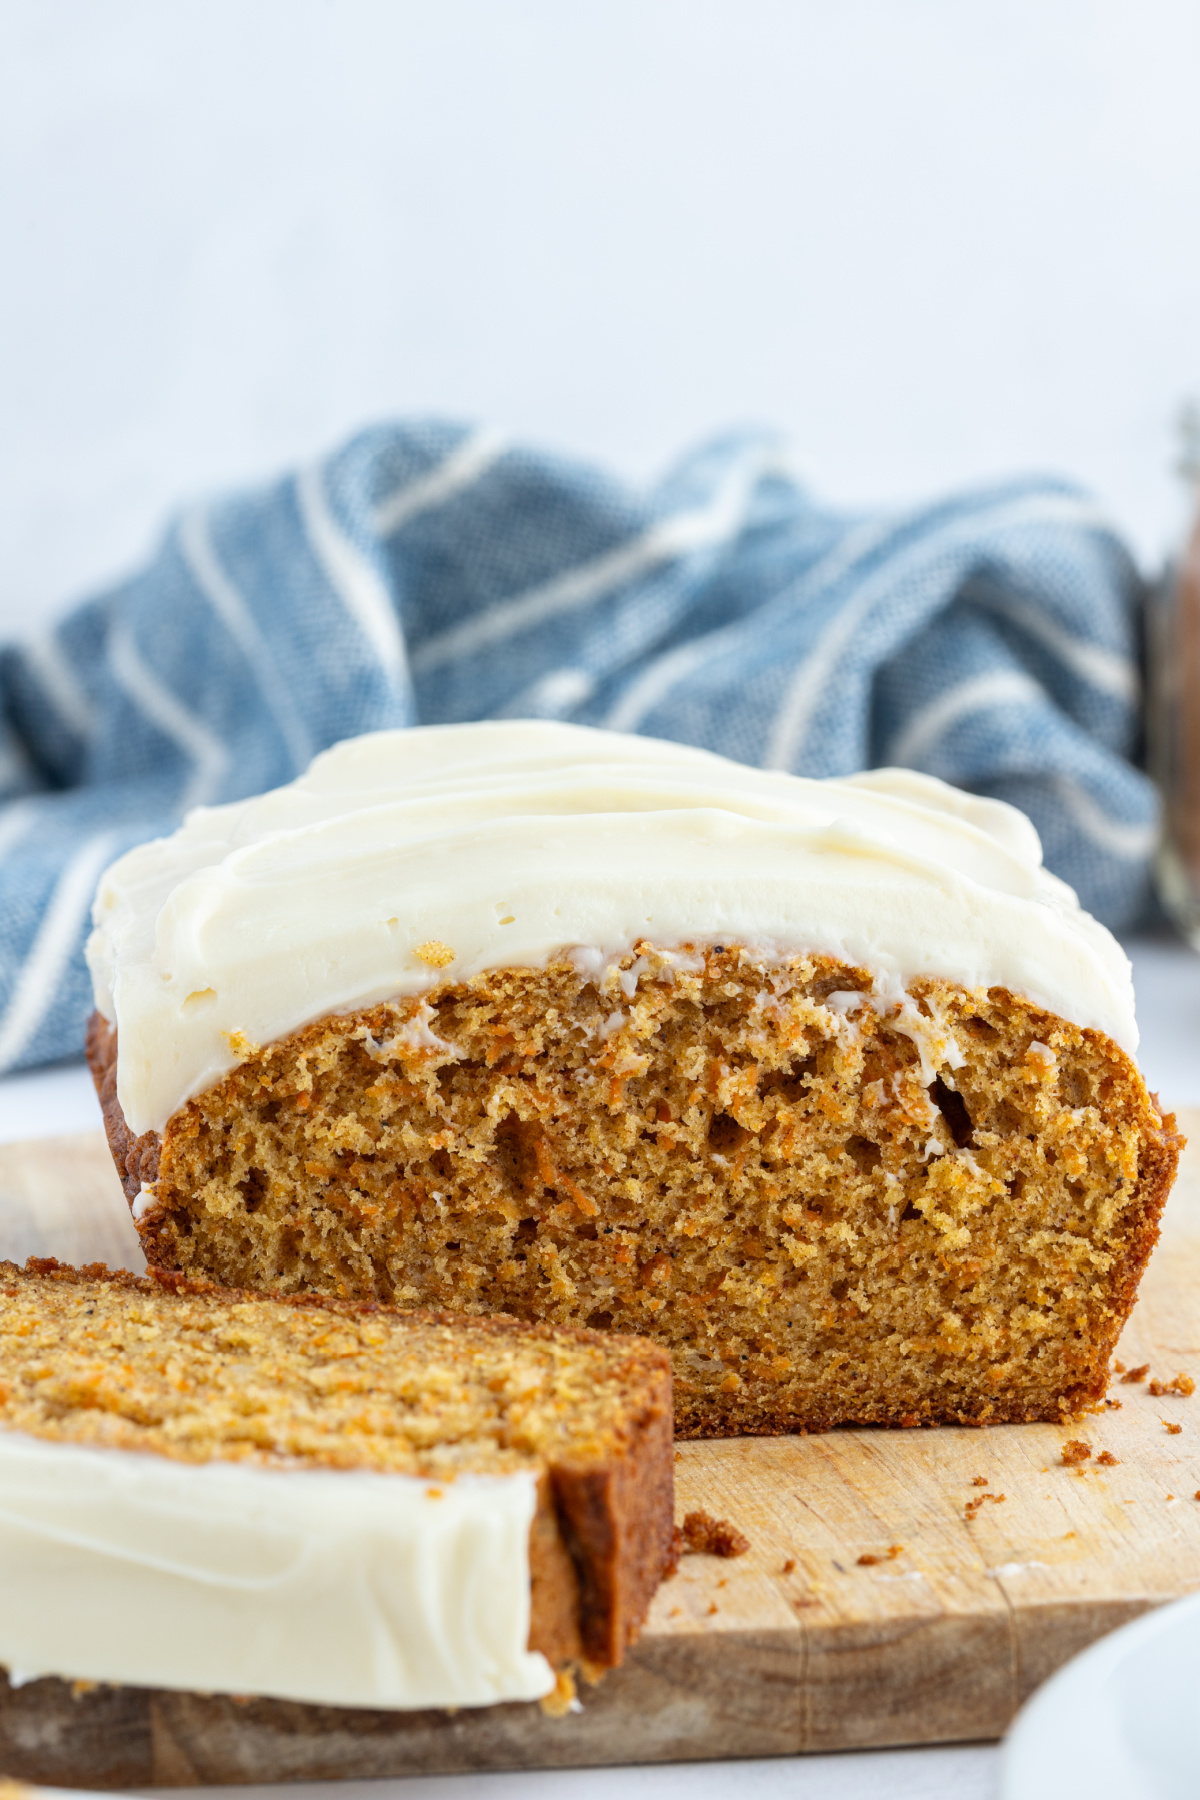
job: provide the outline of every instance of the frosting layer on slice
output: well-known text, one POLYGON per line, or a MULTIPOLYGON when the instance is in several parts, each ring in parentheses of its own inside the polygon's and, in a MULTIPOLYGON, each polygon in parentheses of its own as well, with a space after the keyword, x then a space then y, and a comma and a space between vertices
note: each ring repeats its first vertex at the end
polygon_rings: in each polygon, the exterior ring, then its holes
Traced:
POLYGON ((1103 1031, 1132 1053, 1137 1043, 1130 965, 1114 938, 1080 908, 1072 890, 1042 867, 1038 835, 1022 813, 908 771, 888 770, 826 782, 755 770, 688 746, 546 722, 503 722, 374 733, 334 746, 294 783, 252 800, 193 812, 174 835, 128 852, 100 880, 89 952, 97 1007, 118 1029, 118 1097, 132 1131, 162 1130, 173 1113, 259 1047, 320 1017, 430 990, 499 967, 542 966, 563 952, 583 950, 599 965, 647 938, 659 947, 743 943, 767 960, 818 952, 871 969, 881 991, 897 991, 915 975, 937 975, 971 988, 1006 987, 1081 1025, 1103 1031))
POLYGON ((449 1483, 355 1471, 281 1470, 241 1463, 189 1464, 149 1454, 86 1448, 0 1431, 0 1660, 18 1680, 47 1675, 186 1690, 260 1695, 334 1705, 404 1708, 480 1705, 541 1697, 555 1685, 547 1659, 527 1649, 530 1615, 529 1533, 537 1502, 534 1474, 462 1475, 449 1483))

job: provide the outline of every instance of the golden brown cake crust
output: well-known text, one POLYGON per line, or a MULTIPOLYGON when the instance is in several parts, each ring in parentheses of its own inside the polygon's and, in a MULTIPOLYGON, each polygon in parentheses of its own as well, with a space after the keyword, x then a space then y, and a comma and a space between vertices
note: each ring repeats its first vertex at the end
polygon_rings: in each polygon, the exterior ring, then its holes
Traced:
POLYGON ((132 1204, 144 1184, 151 1184, 157 1178, 161 1138, 153 1132, 137 1137, 129 1130, 116 1093, 117 1072, 116 1032, 98 1011, 92 1013, 86 1030, 85 1051, 100 1103, 108 1142, 126 1197, 132 1204))
POLYGON ((91 1055, 127 1193, 152 1165, 158 1176, 138 1226, 150 1261, 255 1286, 326 1291, 648 1333, 670 1346, 675 1364, 676 1433, 689 1436, 812 1430, 838 1425, 1055 1420, 1095 1401, 1153 1243, 1182 1142, 1119 1046, 1004 991, 973 992, 934 978, 911 982, 908 1000, 870 998, 871 972, 815 956, 773 966, 738 946, 710 946, 673 961, 647 942, 598 980, 569 964, 496 972, 424 997, 321 1021, 259 1051, 172 1117, 162 1142, 129 1139, 115 1099, 113 1034, 95 1029, 91 1055))
POLYGON ((673 1523, 670 1362, 661 1348, 636 1340, 490 1318, 409 1312, 310 1295, 262 1296, 164 1272, 142 1277, 32 1258, 25 1269, 0 1262, 0 1427, 66 1443, 157 1453, 185 1461, 240 1460, 271 1466, 367 1469, 451 1480, 457 1472, 539 1469, 538 1508, 530 1533, 531 1646, 555 1662, 614 1667, 635 1635, 669 1556, 673 1523))

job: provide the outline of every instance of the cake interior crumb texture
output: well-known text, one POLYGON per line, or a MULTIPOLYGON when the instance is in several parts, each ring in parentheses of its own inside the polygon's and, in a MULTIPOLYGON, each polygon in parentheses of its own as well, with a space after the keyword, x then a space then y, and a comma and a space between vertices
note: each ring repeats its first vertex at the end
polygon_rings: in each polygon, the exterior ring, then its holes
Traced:
POLYGON ((115 1034, 94 1018, 89 1050, 128 1196, 141 1194, 139 1229, 151 1263, 239 1286, 320 1293, 649 1334, 671 1349, 679 1435, 815 1430, 844 1422, 902 1424, 1058 1419, 1102 1395, 1109 1355, 1133 1301, 1175 1167, 1179 1141, 1119 1046, 1001 990, 974 993, 942 979, 911 982, 908 1000, 870 1000, 871 972, 817 957, 773 965, 734 945, 665 956, 647 943, 596 979, 564 960, 544 969, 499 971, 410 1000, 323 1020, 259 1051, 172 1117, 163 1136, 130 1137, 115 1097, 115 1034))
POLYGON ((670 1553, 673 1517, 669 1363, 660 1348, 616 1335, 384 1309, 310 1296, 284 1300, 224 1291, 180 1277, 111 1275, 100 1265, 79 1272, 33 1258, 25 1270, 0 1262, 0 1427, 67 1444, 157 1454, 196 1464, 221 1459, 286 1471, 313 1468, 415 1476, 438 1482, 466 1474, 536 1473, 540 1499, 530 1538, 534 1605, 530 1644, 560 1664, 574 1658, 602 1667, 618 1661, 642 1618, 670 1553))

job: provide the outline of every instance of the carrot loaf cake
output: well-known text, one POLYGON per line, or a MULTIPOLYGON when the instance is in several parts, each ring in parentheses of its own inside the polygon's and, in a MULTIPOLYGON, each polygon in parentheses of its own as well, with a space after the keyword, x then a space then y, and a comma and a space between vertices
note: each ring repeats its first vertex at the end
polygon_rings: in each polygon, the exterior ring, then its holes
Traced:
POLYGON ((688 747, 553 724, 510 722, 380 733, 337 745, 294 784, 250 801, 194 813, 174 836, 124 855, 100 882, 90 954, 97 1001, 88 1046, 114 1153, 150 1263, 225 1283, 649 1333, 671 1349, 680 1433, 774 1432, 836 1424, 1055 1419, 1096 1398, 1156 1233, 1179 1142, 1139 1077, 1130 967, 1116 942, 1043 867, 1036 832, 1020 812, 905 771, 820 782, 755 771, 688 747))
POLYGON ((45 1675, 163 1688, 258 1695, 351 1707, 473 1706, 547 1696, 572 1662, 591 1674, 620 1661, 646 1610, 669 1552, 673 1524, 670 1365, 662 1348, 617 1335, 382 1308, 313 1296, 264 1298, 170 1275, 146 1278, 34 1261, 0 1264, 0 1655, 14 1682, 45 1675))

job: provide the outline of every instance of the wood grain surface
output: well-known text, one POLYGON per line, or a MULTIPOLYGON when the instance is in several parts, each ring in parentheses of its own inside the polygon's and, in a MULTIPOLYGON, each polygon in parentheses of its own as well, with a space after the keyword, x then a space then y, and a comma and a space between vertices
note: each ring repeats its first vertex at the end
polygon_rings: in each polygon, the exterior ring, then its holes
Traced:
MULTIPOLYGON (((582 1712, 551 1720, 536 1705, 400 1714, 119 1688, 74 1692, 68 1683, 45 1679, 11 1690, 0 1675, 0 1772, 62 1786, 127 1787, 388 1776, 406 1773, 747 1756, 997 1737, 1030 1691, 1079 1648, 1150 1607, 1200 1586, 1200 1402, 1115 1379, 1109 1397, 1120 1405, 1070 1425, 927 1431, 846 1431, 804 1438, 685 1443, 676 1450, 679 1514, 698 1507, 735 1522, 752 1546, 735 1561, 691 1555, 657 1596, 646 1629, 624 1668, 582 1694, 582 1712), (1094 1455, 1075 1467, 1062 1463, 1062 1446, 1073 1437, 1091 1443, 1094 1455)), ((0 1253, 141 1268, 140 1250, 100 1132, 0 1148, 0 1253)), ((1149 1362, 1152 1379, 1200 1373, 1200 1111, 1180 1119, 1193 1138, 1119 1356, 1129 1367, 1149 1362)))

